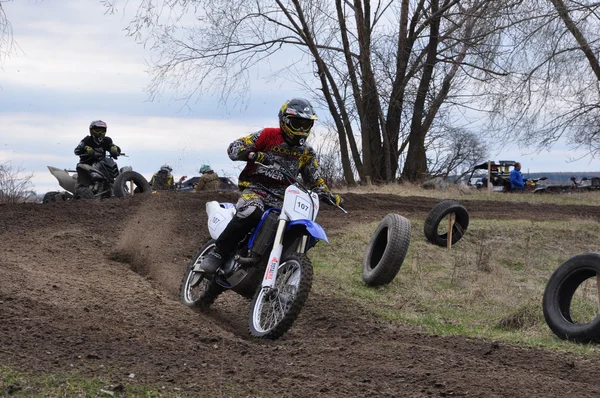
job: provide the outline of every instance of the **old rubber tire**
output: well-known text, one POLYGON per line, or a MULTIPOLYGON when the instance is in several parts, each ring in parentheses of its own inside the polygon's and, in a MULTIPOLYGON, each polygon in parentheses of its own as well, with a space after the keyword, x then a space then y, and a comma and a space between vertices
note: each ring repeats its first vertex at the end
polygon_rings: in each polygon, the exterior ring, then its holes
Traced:
POLYGON ((577 323, 572 320, 571 311, 571 303, 575 292, 582 283, 591 278, 595 278, 600 271, 600 253, 587 253, 572 257, 556 269, 549 279, 545 289, 542 303, 545 320, 549 327, 559 338, 582 343, 600 342, 600 315, 596 317, 588 323, 577 323))
POLYGON ((439 225, 443 219, 451 213, 455 213, 455 220, 452 231, 452 243, 453 245, 459 241, 464 235, 469 225, 469 215, 465 207, 455 200, 444 200, 432 208, 427 217, 424 224, 424 234, 428 241, 439 246, 447 247, 447 237, 448 233, 439 234, 438 229, 439 225))
POLYGON ((114 195, 117 197, 122 197, 130 195, 129 188, 129 181, 133 181, 134 185, 134 194, 149 194, 152 190, 150 185, 146 179, 140 174, 134 171, 125 171, 117 176, 114 183, 113 188, 114 195))
POLYGON ((77 188, 74 199, 96 199, 96 197, 91 189, 86 187, 77 188))
POLYGON ((390 213, 384 217, 377 227, 371 238, 363 259, 362 276, 364 282, 370 286, 378 286, 390 283, 396 276, 403 262, 409 248, 411 236, 411 224, 409 220, 397 214, 390 213))

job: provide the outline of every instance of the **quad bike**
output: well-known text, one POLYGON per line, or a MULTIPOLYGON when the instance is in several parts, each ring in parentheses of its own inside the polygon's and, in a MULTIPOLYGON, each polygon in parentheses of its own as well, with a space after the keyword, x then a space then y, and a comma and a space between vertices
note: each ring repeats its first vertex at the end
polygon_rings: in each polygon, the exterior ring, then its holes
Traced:
MULTIPOLYGON (((231 290, 251 300, 247 327, 251 335, 260 338, 276 339, 285 333, 297 318, 307 299, 311 288, 313 272, 312 264, 306 253, 320 240, 328 242, 325 232, 315 221, 319 208, 319 196, 302 185, 295 177, 279 164, 266 166, 257 162, 269 173, 285 175, 292 184, 286 188, 282 209, 268 209, 263 215, 259 223, 238 245, 225 261, 223 266, 213 275, 204 274, 200 269, 202 258, 215 249, 215 241, 235 214, 235 206, 230 203, 207 202, 208 229, 212 238, 196 253, 187 268, 180 287, 180 298, 185 305, 200 310, 207 309, 222 292, 231 290)), ((332 203, 328 196, 322 198, 332 203)))
MULTIPOLYGON (((115 197, 121 197, 132 194, 145 194, 151 192, 151 188, 147 180, 140 174, 134 171, 129 166, 119 169, 114 159, 110 156, 105 156, 91 165, 79 164, 76 170, 60 169, 48 165, 48 169, 57 178, 59 185, 67 191, 65 192, 52 191, 45 194, 41 202, 45 203, 75 199, 97 199, 115 197), (78 174, 82 184, 78 186, 78 174)), ((126 156, 124 153, 119 156, 126 156)))
POLYGON ((539 183, 541 181, 546 181, 547 177, 543 176, 545 177, 541 177, 532 179, 527 179, 525 182, 525 191, 527 192, 536 193, 540 193, 544 192, 547 188, 547 186, 539 183))

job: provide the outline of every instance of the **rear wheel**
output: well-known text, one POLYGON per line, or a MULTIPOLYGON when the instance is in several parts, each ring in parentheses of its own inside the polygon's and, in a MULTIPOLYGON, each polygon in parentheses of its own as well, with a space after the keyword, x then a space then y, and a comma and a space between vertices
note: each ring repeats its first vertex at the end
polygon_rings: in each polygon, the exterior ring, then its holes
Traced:
POLYGON ((147 194, 151 193, 152 188, 146 179, 140 174, 134 171, 125 171, 117 176, 114 183, 113 188, 114 195, 117 197, 122 197, 135 194, 147 194))
POLYGON ((180 300, 187 306, 199 310, 208 309, 216 299, 225 289, 214 281, 212 276, 206 276, 201 272, 194 271, 195 267, 200 264, 204 256, 215 249, 215 240, 211 239, 199 250, 195 254, 192 260, 188 265, 183 279, 180 286, 180 300))
POLYGON ((80 187, 76 190, 74 198, 77 199, 95 199, 96 197, 91 189, 87 187, 80 187))
POLYGON ((283 257, 279 266, 275 283, 273 288, 259 288, 254 297, 250 306, 249 319, 248 325, 250 334, 255 337, 276 339, 283 335, 292 325, 300 313, 308 297, 312 283, 313 270, 310 260, 304 255, 297 253, 283 257))
POLYGON ((42 200, 42 202, 43 204, 52 203, 57 201, 57 195, 61 193, 57 191, 50 191, 45 194, 42 200))

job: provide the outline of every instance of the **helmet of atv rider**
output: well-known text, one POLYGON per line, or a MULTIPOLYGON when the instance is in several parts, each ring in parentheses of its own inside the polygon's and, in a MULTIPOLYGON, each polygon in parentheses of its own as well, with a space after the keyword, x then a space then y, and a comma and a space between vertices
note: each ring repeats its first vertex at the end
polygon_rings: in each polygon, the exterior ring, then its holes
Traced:
POLYGON ((107 128, 107 127, 106 123, 101 120, 96 120, 91 122, 89 128, 90 134, 93 138, 96 143, 99 144, 102 142, 106 134, 107 128))
POLYGON ((161 166, 160 171, 167 172, 169 175, 172 171, 172 168, 167 164, 163 164, 165 165, 161 166))
POLYGON ((210 166, 211 165, 205 164, 201 166, 199 170, 199 173, 204 174, 210 172, 212 170, 210 166))
POLYGON ((280 109, 278 116, 284 140, 291 146, 296 146, 303 145, 309 136, 311 130, 317 118, 312 106, 306 99, 294 98, 284 103, 280 109))

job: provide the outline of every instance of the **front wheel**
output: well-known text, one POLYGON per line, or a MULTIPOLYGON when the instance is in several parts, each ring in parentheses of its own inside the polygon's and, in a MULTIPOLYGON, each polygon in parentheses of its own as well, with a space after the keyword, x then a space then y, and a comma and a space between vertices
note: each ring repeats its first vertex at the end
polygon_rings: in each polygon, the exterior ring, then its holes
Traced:
POLYGON ((209 308, 215 300, 225 289, 220 285, 215 282, 212 276, 207 276, 203 273, 194 271, 194 269, 202 260, 207 254, 215 249, 215 240, 211 239, 199 250, 195 254, 192 260, 188 265, 183 279, 180 286, 180 300, 187 306, 199 310, 204 310, 209 308))
POLYGON ((312 265, 307 256, 297 253, 283 257, 279 266, 275 283, 273 288, 259 288, 255 294, 250 306, 249 319, 249 331, 252 336, 261 338, 276 339, 282 336, 292 325, 300 313, 307 299, 311 289, 313 273, 312 265))

